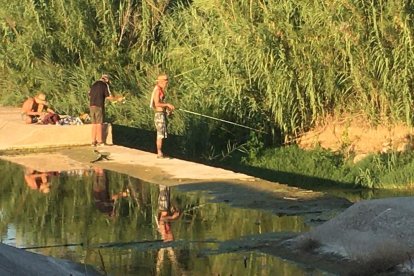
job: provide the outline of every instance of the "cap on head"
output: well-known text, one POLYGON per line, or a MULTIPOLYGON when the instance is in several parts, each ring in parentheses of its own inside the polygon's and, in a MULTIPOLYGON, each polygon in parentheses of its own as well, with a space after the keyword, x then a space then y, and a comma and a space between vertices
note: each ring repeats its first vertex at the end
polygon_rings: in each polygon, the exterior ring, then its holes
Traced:
POLYGON ((41 93, 38 93, 35 97, 35 101, 38 103, 42 104, 47 105, 46 99, 46 95, 45 94, 40 92, 41 93))
POLYGON ((110 81, 110 76, 108 74, 104 74, 101 76, 101 80, 108 82, 110 81))

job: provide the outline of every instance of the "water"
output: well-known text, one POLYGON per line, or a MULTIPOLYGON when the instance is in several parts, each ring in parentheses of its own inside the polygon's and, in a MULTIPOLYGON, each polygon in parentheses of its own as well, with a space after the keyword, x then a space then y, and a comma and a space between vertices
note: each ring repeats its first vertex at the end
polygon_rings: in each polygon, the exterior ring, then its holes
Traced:
POLYGON ((93 265, 100 273, 112 275, 327 275, 316 267, 306 267, 260 251, 260 245, 276 242, 287 233, 298 233, 307 231, 309 227, 302 216, 278 216, 266 211, 231 207, 227 203, 212 202, 206 193, 198 192, 183 192, 178 188, 154 185, 125 175, 103 170, 98 167, 83 171, 53 172, 40 173, 0 160, 0 172, 2 176, 0 182, 0 236, 3 243, 51 256, 93 265))

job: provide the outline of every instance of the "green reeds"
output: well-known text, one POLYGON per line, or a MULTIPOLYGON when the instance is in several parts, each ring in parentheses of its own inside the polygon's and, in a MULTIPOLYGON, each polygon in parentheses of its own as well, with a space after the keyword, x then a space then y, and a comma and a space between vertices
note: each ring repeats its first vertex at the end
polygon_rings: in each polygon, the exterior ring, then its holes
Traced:
MULTIPOLYGON (((357 2, 349 0, 333 1, 322 0, 314 1, 273 0, 265 1, 186 0, 154 1, 63 1, 22 1, 13 4, 0 0, 2 5, 0 31, 0 104, 19 106, 26 97, 42 90, 58 110, 74 115, 87 110, 88 102, 87 92, 92 82, 105 72, 113 76, 113 93, 126 93, 130 100, 121 108, 110 108, 107 113, 112 122, 152 130, 151 111, 146 107, 157 73, 168 72, 172 80, 168 89, 168 100, 178 106, 212 116, 272 132, 272 142, 280 141, 287 142, 327 116, 345 113, 365 114, 373 123, 390 122, 412 122, 411 108, 412 104, 411 87, 414 64, 412 6, 410 1, 379 1, 357 2)), ((177 116, 169 127, 172 133, 187 136, 188 145, 206 134, 193 132, 194 136, 185 135, 188 130, 200 124, 189 117, 177 116)), ((230 140, 240 132, 228 127, 221 138, 230 140)), ((217 132, 218 125, 212 124, 207 129, 207 138, 217 132)), ((209 151, 211 144, 206 142, 201 151, 209 151)))

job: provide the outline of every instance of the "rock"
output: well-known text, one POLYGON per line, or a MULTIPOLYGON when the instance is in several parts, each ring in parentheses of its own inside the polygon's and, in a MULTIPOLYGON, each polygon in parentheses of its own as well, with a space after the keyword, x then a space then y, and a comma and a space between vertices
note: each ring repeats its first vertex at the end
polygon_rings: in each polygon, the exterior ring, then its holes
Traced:
POLYGON ((23 250, 1 243, 0 244, 0 275, 65 275, 80 276, 89 275, 93 276, 101 274, 89 265, 79 264, 66 260, 49 257, 23 250))
POLYGON ((292 239, 292 244, 298 248, 309 243, 311 241, 318 246, 317 252, 325 254, 325 253, 334 254, 361 263, 372 263, 374 259, 377 266, 379 262, 386 265, 388 260, 390 267, 394 267, 396 263, 403 264, 410 256, 414 256, 414 234, 412 230, 414 223, 414 197, 401 197, 399 198, 392 198, 363 201, 356 203, 334 218, 327 222, 321 225, 316 227, 309 232, 292 239))

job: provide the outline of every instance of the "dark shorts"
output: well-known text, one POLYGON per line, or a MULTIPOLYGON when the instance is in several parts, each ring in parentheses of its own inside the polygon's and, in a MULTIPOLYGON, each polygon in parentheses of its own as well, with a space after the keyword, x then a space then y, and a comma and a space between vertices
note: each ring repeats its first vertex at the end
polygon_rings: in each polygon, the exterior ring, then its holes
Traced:
POLYGON ((90 106, 90 113, 91 123, 94 124, 102 124, 104 120, 104 116, 103 109, 100 107, 94 106, 90 106))
POLYGON ((31 119, 31 123, 34 123, 32 124, 39 122, 40 120, 40 116, 35 116, 29 115, 30 119, 31 119))
POLYGON ((156 112, 154 117, 154 121, 157 132, 157 139, 160 139, 167 138, 167 123, 166 116, 164 112, 156 112))

